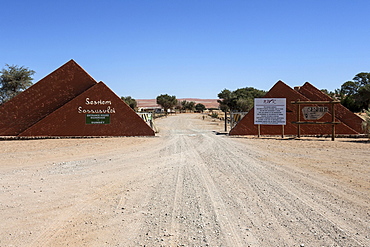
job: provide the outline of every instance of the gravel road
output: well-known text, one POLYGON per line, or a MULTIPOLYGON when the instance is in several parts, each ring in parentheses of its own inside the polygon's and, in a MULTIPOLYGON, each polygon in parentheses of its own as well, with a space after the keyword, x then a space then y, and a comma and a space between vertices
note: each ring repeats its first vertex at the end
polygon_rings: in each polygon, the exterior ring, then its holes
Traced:
POLYGON ((256 246, 370 246, 370 167, 369 143, 362 139, 337 139, 333 142, 328 138, 305 138, 301 139, 265 137, 231 137, 217 133, 223 129, 222 123, 208 119, 202 120, 201 114, 181 114, 157 120, 157 126, 160 132, 156 137, 30 140, 26 141, 0 141, 0 164, 0 227, 1 231, 0 246, 187 246, 256 246))

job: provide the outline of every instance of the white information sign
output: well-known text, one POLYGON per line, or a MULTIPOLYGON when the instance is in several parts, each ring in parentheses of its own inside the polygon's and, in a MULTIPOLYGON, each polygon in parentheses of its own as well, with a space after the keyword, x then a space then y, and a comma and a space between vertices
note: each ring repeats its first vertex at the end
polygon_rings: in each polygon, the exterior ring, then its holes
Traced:
POLYGON ((254 124, 259 125, 286 125, 286 98, 255 98, 254 101, 254 124))

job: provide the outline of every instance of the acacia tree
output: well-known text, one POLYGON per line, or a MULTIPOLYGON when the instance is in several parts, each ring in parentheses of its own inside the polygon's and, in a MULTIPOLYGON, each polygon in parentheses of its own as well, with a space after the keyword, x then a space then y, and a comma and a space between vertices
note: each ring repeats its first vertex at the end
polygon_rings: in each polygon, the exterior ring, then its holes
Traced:
POLYGON ((178 105, 180 106, 180 112, 183 111, 185 111, 187 101, 185 100, 181 101, 180 101, 178 105))
POLYGON ((161 105, 164 109, 164 110, 167 114, 168 109, 170 109, 177 105, 177 101, 176 96, 171 96, 167 94, 163 94, 158 96, 157 96, 156 100, 157 104, 161 105))
POLYGON ((218 102, 222 111, 249 111, 253 106, 254 102, 254 98, 258 98, 264 96, 266 92, 265 91, 256 89, 252 87, 244 87, 246 88, 241 88, 234 91, 231 91, 227 89, 222 90, 218 95, 219 99, 218 102))
POLYGON ((196 102, 192 101, 188 101, 184 100, 180 102, 181 106, 181 110, 184 110, 186 112, 187 110, 192 111, 194 111, 196 102))
POLYGON ((31 76, 36 72, 22 66, 20 67, 16 65, 11 65, 6 64, 7 69, 3 68, 0 72, 0 104, 1 104, 9 100, 21 92, 25 90, 33 84, 32 82, 33 78, 31 76))
POLYGON ((207 107, 203 104, 199 103, 195 105, 195 109, 200 112, 203 112, 206 108, 207 107))
POLYGON ((216 101, 220 104, 220 109, 225 112, 230 110, 230 108, 232 104, 232 92, 230 90, 226 89, 223 89, 218 95, 218 97, 221 99, 216 101))
POLYGON ((123 97, 122 95, 121 99, 134 110, 137 106, 137 101, 133 98, 131 96, 123 97))
POLYGON ((236 107, 239 111, 243 112, 247 112, 253 107, 254 103, 254 98, 249 97, 247 98, 238 98, 236 101, 236 107))
POLYGON ((360 103, 362 109, 367 110, 365 109, 370 109, 370 84, 366 84, 366 85, 360 87, 358 91, 358 97, 359 105, 360 103))
POLYGON ((351 111, 356 112, 370 108, 370 73, 363 72, 356 74, 352 81, 348 81, 342 84, 340 90, 340 95, 341 103, 351 111))

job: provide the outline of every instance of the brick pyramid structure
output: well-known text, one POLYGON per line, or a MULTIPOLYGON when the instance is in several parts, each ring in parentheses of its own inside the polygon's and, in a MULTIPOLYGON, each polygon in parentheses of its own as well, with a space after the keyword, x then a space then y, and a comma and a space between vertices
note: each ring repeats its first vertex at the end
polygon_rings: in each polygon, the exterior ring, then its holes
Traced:
MULTIPOLYGON (((301 119, 304 119, 302 112, 297 113, 297 106, 290 103, 297 100, 304 101, 329 101, 333 99, 329 98, 324 98, 321 91, 317 89, 310 84, 306 84, 298 90, 293 89, 281 81, 278 81, 263 98, 286 98, 286 124, 284 127, 284 133, 287 135, 297 135, 297 125, 291 123, 297 120, 297 114, 301 114, 301 119)), ((234 128, 230 130, 229 135, 258 135, 258 127, 254 123, 254 109, 251 109, 248 113, 234 128)), ((350 118, 348 113, 340 108, 344 106, 335 105, 336 115, 335 122, 342 122, 336 125, 336 134, 356 135, 362 132, 352 128, 346 122, 351 122, 355 117, 350 118), (340 113, 337 117, 337 112, 340 113)), ((327 125, 312 125, 301 125, 301 135, 326 135, 331 134, 331 125, 325 124, 327 125)), ((282 127, 278 125, 260 125, 260 131, 261 135, 282 135, 282 127)), ((322 122, 331 122, 332 118, 330 106, 326 104, 329 108, 329 112, 324 115, 319 121, 322 122)), ((301 105, 301 109, 305 106, 316 106, 309 103, 309 105, 301 105)), ((355 114, 351 113, 352 115, 356 116, 355 114)))
POLYGON ((75 62, 71 60, 64 65, 11 100, 3 105, 0 109, 0 116, 7 121, 1 121, 0 130, 0 136, 16 136, 23 137, 40 136, 44 137, 49 136, 155 136, 154 131, 122 100, 102 82, 98 83, 90 76, 75 62))
POLYGON ((98 83, 73 60, 71 60, 26 90, 0 106, 0 136, 16 136, 40 120, 66 103, 89 88, 98 83))
MULTIPOLYGON (((363 119, 349 110, 347 108, 340 104, 336 104, 335 107, 335 114, 336 118, 347 125, 355 131, 359 133, 363 133, 362 125, 363 119)), ((304 95, 312 101, 328 101, 332 100, 332 98, 318 89, 308 82, 306 82, 303 86, 298 89, 299 93, 303 94, 304 95)))

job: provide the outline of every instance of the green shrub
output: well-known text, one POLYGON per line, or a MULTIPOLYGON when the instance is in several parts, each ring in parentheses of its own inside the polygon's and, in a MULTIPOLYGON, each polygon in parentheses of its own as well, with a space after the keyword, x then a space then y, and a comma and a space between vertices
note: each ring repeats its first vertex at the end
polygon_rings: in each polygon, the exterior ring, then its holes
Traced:
POLYGON ((368 135, 368 136, 370 140, 370 110, 366 110, 368 111, 365 110, 366 115, 365 114, 365 119, 362 126, 365 133, 368 135))

